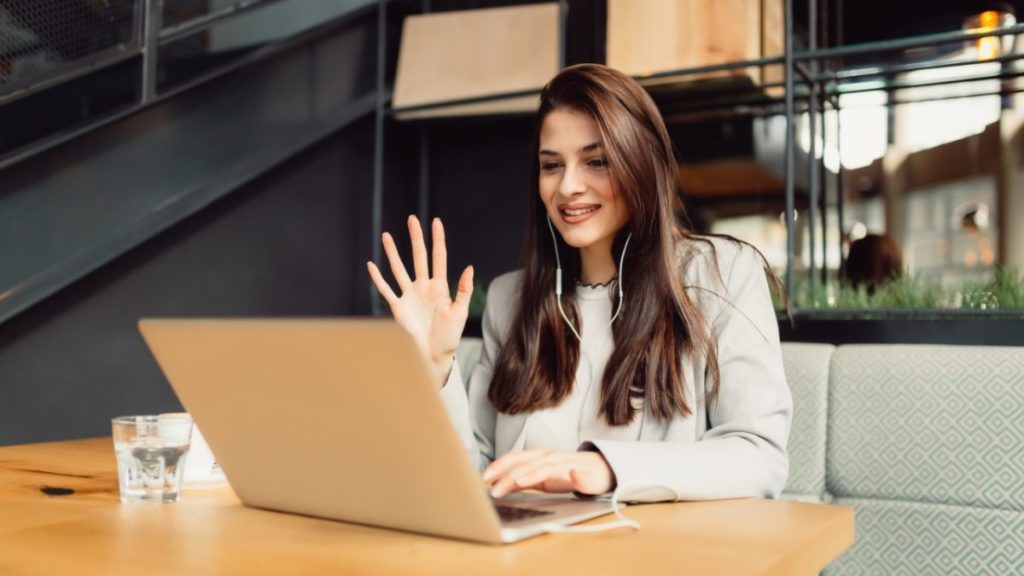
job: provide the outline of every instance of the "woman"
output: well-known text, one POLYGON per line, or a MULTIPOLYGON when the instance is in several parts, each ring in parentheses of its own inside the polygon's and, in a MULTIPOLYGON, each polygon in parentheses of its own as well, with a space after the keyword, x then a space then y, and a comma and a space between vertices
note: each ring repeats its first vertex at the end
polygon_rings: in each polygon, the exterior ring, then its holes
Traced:
POLYGON ((532 197, 524 269, 498 277, 491 285, 483 321, 483 352, 469 382, 468 399, 453 355, 464 327, 472 285, 472 267, 462 272, 454 302, 448 293, 444 230, 439 220, 433 220, 433 278, 429 275, 425 242, 417 219, 409 217, 415 279, 409 277, 389 233, 382 239, 401 297, 394 292, 371 262, 368 273, 399 321, 431 360, 443 399, 496 498, 523 489, 602 495, 618 488, 620 498, 637 501, 779 495, 788 474, 786 447, 791 416, 791 400, 783 370, 776 320, 760 255, 750 246, 733 240, 689 234, 675 183, 676 162, 665 125, 649 95, 626 75, 604 66, 587 64, 564 69, 543 89, 537 119, 532 197))

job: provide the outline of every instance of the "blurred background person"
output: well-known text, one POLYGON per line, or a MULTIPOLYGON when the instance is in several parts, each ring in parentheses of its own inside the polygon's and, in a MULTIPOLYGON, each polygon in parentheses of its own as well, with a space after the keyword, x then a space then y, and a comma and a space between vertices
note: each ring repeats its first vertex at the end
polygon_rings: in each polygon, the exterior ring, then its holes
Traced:
POLYGON ((872 294, 879 285, 899 277, 903 274, 902 254, 899 246, 889 235, 869 234, 850 243, 848 256, 843 271, 843 280, 855 288, 865 286, 868 293, 872 294))

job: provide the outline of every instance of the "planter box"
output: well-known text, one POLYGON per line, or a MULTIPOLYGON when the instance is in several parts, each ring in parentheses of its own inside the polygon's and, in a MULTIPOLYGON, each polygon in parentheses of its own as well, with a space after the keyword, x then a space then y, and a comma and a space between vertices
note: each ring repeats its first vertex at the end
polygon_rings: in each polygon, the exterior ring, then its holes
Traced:
MULTIPOLYGON (((779 319, 780 336, 782 341, 827 343, 835 345, 846 344, 931 344, 1024 346, 1024 316, 1012 316, 941 318, 824 318, 805 313, 799 313, 794 316, 793 326, 785 316, 779 319)), ((481 317, 470 317, 464 332, 465 336, 482 337, 481 317)))
POLYGON ((787 318, 779 318, 780 338, 785 341, 829 343, 834 345, 860 343, 890 344, 895 343, 1024 346, 1024 317, 995 316, 991 317, 903 318, 831 318, 815 317, 809 314, 796 314, 792 326, 787 318))

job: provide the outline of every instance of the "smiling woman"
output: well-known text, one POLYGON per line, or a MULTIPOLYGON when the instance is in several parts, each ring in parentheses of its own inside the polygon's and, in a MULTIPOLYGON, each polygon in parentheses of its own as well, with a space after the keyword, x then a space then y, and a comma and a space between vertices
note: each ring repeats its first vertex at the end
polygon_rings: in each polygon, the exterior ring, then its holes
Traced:
POLYGON ((539 186, 541 199, 552 221, 566 243, 580 250, 580 257, 588 263, 582 267, 588 275, 580 279, 586 283, 606 283, 614 277, 616 270, 611 254, 611 246, 617 232, 622 229, 628 219, 628 210, 621 201, 615 184, 610 175, 599 128, 594 120, 585 113, 566 108, 552 111, 541 125, 539 158, 540 168, 539 186))
POLYGON ((664 123, 649 95, 628 76, 605 66, 586 64, 566 68, 545 86, 537 115, 531 201, 523 270, 503 275, 491 284, 483 322, 483 351, 466 388, 453 357, 464 326, 472 284, 472 268, 463 271, 454 302, 448 295, 444 227, 433 221, 433 277, 428 269, 426 244, 417 219, 409 218, 415 274, 410 277, 388 233, 382 238, 401 296, 394 292, 371 262, 369 273, 399 322, 408 330, 434 365, 441 393, 471 455, 475 457, 495 497, 527 489, 600 495, 617 489, 624 500, 699 499, 778 495, 785 483, 788 468, 786 448, 792 411, 763 257, 750 246, 730 238, 695 235, 689 231, 675 179, 676 159, 664 123))

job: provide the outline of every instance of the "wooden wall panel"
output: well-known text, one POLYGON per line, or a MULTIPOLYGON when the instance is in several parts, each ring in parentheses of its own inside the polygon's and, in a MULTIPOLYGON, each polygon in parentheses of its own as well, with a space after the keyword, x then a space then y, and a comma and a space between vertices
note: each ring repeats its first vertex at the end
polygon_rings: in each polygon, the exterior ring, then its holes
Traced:
MULTIPOLYGON (((607 61, 609 65, 632 75, 644 75, 671 70, 760 58, 765 51, 775 56, 782 53, 782 35, 781 0, 608 0, 607 61)), ((687 80, 727 76, 749 76, 759 84, 762 72, 757 67, 687 76, 687 80)))
MULTIPOLYGON (((395 109, 438 102, 540 88, 557 73, 559 66, 559 14, 556 2, 531 5, 448 12, 411 16, 406 19, 402 36, 393 101, 395 109)), ((536 98, 521 99, 434 111, 430 115, 444 115, 527 111, 536 108, 536 98)))

